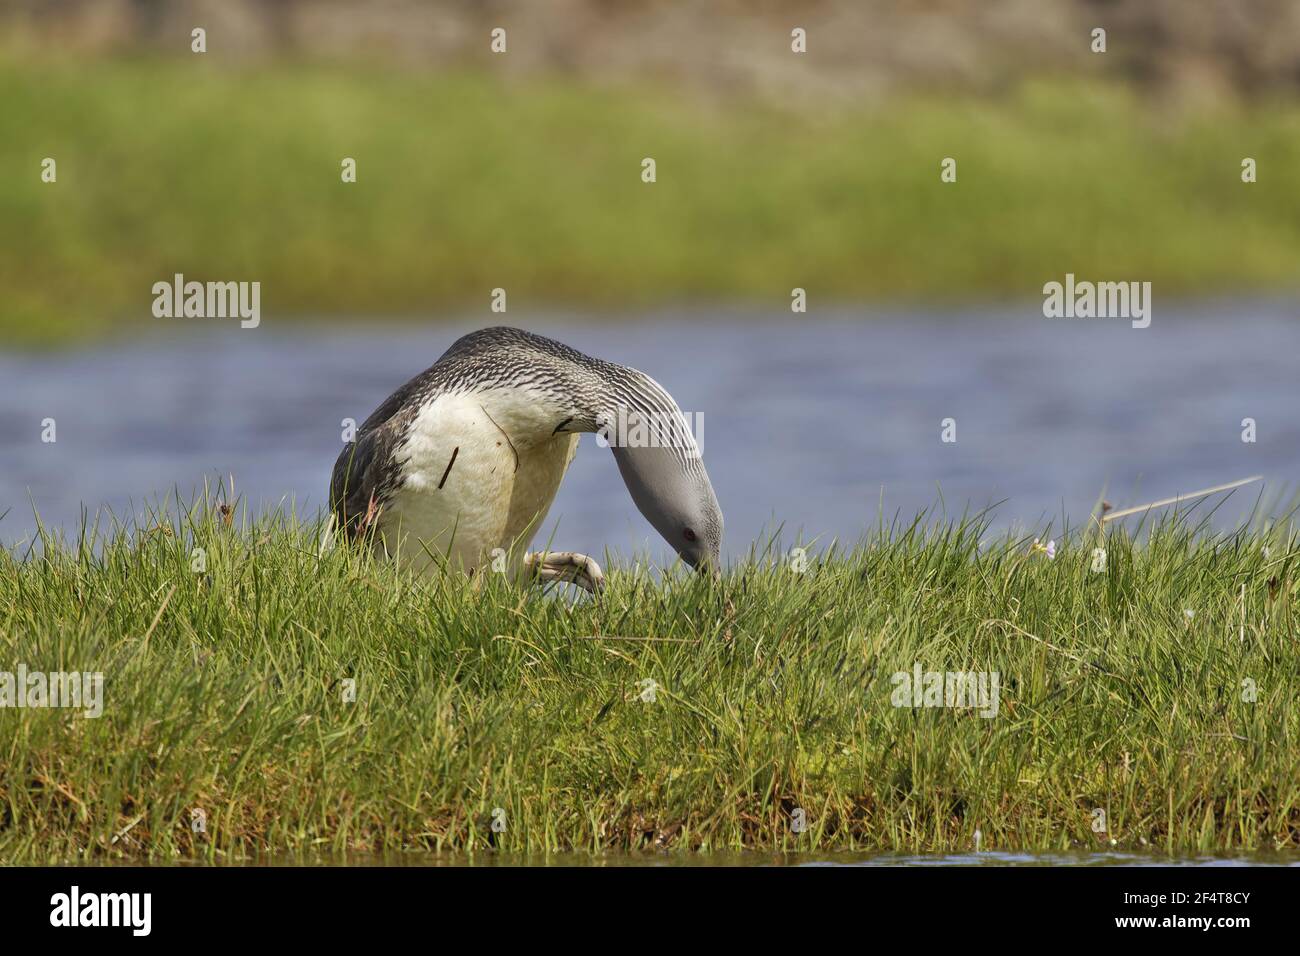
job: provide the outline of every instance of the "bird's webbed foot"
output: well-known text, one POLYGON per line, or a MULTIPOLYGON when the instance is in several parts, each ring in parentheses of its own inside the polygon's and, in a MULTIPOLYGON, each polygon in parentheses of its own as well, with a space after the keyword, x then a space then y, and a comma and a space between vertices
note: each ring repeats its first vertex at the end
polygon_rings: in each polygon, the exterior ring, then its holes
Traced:
POLYGON ((524 561, 525 567, 534 578, 545 582, 558 581, 576 584, 594 594, 599 594, 605 587, 604 574, 597 562, 589 556, 575 552, 533 552, 526 555, 524 561))

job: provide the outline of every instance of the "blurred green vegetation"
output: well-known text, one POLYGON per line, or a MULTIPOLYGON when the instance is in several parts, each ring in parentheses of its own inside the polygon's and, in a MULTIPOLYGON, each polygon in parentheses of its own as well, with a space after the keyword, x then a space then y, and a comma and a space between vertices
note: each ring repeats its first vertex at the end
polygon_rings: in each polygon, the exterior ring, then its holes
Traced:
POLYGON ((1300 106, 1278 103, 1178 114, 1097 85, 1031 84, 998 99, 912 98, 857 110, 811 103, 803 110, 677 93, 660 83, 608 89, 558 79, 524 84, 477 74, 444 75, 382 67, 304 65, 215 70, 195 61, 115 60, 80 63, 0 62, 0 343, 55 343, 153 322, 151 285, 181 271, 188 279, 261 280, 263 321, 333 315, 433 315, 487 309, 491 288, 506 287, 512 311, 543 308, 624 309, 683 301, 743 300, 786 309, 792 286, 806 287, 814 306, 834 300, 1037 298, 1045 281, 1062 276, 1151 280, 1160 296, 1294 289, 1300 265, 1300 106), (940 183, 940 160, 958 159, 958 183, 940 183), (1240 182, 1243 156, 1259 162, 1259 183, 1240 182), (358 160, 358 183, 340 182, 342 157, 358 160), (41 159, 57 159, 58 184, 40 182, 41 159), (657 160, 658 183, 641 183, 641 159, 657 160))

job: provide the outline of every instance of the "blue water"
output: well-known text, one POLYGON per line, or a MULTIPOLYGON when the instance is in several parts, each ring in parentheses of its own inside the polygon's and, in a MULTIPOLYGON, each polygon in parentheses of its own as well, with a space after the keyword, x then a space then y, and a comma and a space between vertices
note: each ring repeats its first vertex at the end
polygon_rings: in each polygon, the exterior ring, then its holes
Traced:
MULTIPOLYGON (((704 457, 727 520, 725 551, 734 556, 782 522, 786 538, 854 540, 879 519, 943 503, 950 515, 1003 500, 995 525, 1030 525, 1066 514, 1081 524, 1102 492, 1119 508, 1260 473, 1270 494, 1300 479, 1300 302, 1159 306, 1151 325, 1139 331, 1121 319, 1044 320, 1038 305, 947 312, 846 310, 818 317, 707 312, 631 316, 606 324, 566 317, 509 320, 595 355, 641 368, 668 387, 685 411, 702 415, 704 457), (940 442, 941 420, 956 419, 956 443, 940 442), (1242 421, 1256 419, 1257 442, 1242 443, 1242 421)), ((45 524, 74 529, 84 506, 126 512, 178 486, 183 494, 232 474, 237 492, 258 508, 289 502, 306 515, 322 505, 344 418, 364 419, 395 387, 433 362, 459 333, 491 322, 390 326, 372 320, 325 326, 278 323, 269 315, 256 330, 208 321, 192 334, 181 325, 160 326, 152 339, 43 355, 0 353, 0 513, 0 541, 18 545, 35 531, 34 505, 45 524), (41 442, 42 419, 55 419, 57 441, 41 442)), ((587 435, 543 532, 559 547, 599 554, 666 550, 630 502, 609 452, 587 435)), ((1237 492, 1215 519, 1229 525, 1249 512, 1260 485, 1237 492)))

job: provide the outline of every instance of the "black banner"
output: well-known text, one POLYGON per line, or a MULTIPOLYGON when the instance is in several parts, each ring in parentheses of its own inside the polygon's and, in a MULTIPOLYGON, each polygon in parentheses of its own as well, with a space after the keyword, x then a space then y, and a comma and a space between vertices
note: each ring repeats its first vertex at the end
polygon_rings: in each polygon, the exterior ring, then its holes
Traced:
POLYGON ((0 869, 0 908, 7 942, 39 937, 175 942, 254 936, 260 942, 308 943, 374 942, 376 930, 485 931, 491 939, 548 937, 561 927, 581 926, 584 934, 608 929, 610 943, 630 935, 659 940, 680 921, 714 923, 730 940, 766 934, 774 921, 793 925, 811 921, 828 930, 838 922, 855 933, 930 933, 967 941, 1000 938, 1007 931, 1044 930, 1071 941, 1101 937, 1184 941, 1194 936, 1228 943, 1261 930, 1276 933, 1293 924, 1296 874, 1283 867, 1135 867, 841 866, 807 865, 723 867, 664 858, 648 865, 530 866, 492 865, 474 865, 347 867, 117 867, 0 869))

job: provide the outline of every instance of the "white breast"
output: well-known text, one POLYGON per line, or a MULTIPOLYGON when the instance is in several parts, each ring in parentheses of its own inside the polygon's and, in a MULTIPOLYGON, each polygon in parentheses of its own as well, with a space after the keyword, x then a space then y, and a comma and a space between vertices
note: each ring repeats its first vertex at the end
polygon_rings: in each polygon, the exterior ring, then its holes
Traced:
POLYGON ((421 408, 411 427, 402 455, 410 457, 403 469, 404 481, 380 514, 378 526, 384 549, 418 573, 429 573, 443 565, 466 570, 492 565, 494 556, 503 560, 506 572, 516 575, 525 550, 541 525, 577 448, 578 434, 552 434, 560 419, 541 397, 515 388, 439 396, 421 408))

